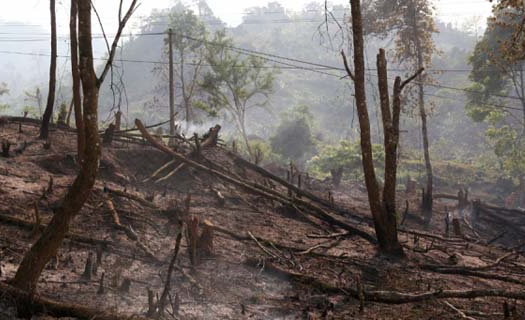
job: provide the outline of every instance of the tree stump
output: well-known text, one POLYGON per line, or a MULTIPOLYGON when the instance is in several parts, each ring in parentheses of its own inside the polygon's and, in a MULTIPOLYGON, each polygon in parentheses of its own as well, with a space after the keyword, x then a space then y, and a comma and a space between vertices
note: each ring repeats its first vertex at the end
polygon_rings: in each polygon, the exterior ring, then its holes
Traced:
POLYGON ((417 186, 417 181, 414 179, 409 177, 407 180, 406 187, 406 194, 409 195, 414 195, 416 194, 417 186))
POLYGON ((462 236, 461 228, 460 224, 460 220, 457 218, 455 218, 452 220, 453 228, 455 236, 460 237, 462 236))
POLYGON ((9 152, 10 152, 11 143, 8 140, 4 139, 1 144, 2 152, 2 157, 8 158, 10 156, 9 152))
POLYGON ((84 272, 81 278, 87 281, 91 280, 93 273, 93 253, 91 252, 89 252, 88 257, 86 261, 84 272))
POLYGON ((213 224, 209 221, 204 219, 203 224, 202 231, 198 241, 198 249, 200 256, 209 256, 213 254, 213 241, 214 237, 213 224))
POLYGON ((112 142, 114 137, 114 134, 116 126, 112 123, 111 123, 105 131, 103 137, 103 144, 106 145, 111 145, 112 142))

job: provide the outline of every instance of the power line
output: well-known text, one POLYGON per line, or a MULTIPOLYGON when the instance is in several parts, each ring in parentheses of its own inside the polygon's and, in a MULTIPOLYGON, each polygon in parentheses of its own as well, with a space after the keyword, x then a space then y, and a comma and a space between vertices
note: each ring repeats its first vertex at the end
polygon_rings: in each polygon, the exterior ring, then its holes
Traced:
MULTIPOLYGON (((439 88, 446 89, 450 90, 467 92, 468 93, 481 94, 483 93, 477 91, 466 88, 459 88, 442 85, 435 84, 431 83, 422 83, 426 86, 436 87, 439 88)), ((489 95, 492 96, 507 99, 511 99, 519 101, 523 101, 523 99, 519 97, 515 96, 496 94, 494 93, 489 95)), ((416 83, 418 83, 417 80, 416 83)))
MULTIPOLYGON (((273 62, 286 65, 284 67, 278 66, 269 66, 253 67, 251 68, 261 69, 298 70, 315 72, 339 78, 341 76, 321 71, 327 69, 319 68, 308 68, 285 63, 274 60, 272 60, 273 62)), ((135 59, 114 59, 113 61, 117 62, 140 63, 147 64, 168 65, 168 62, 162 61, 139 60, 135 59)), ((36 53, 25 52, 9 51, 0 51, 0 54, 8 54, 29 56, 33 56, 50 57, 50 54, 36 53)), ((63 58, 67 59, 71 57, 68 55, 58 55, 57 58, 63 58)), ((95 58, 94 60, 106 61, 109 59, 103 58, 95 58)), ((197 66, 197 63, 183 63, 186 65, 197 66)), ((215 65, 204 64, 200 66, 212 67, 215 65)), ((174 64, 180 65, 180 63, 176 63, 174 64)))
MULTIPOLYGON (((476 102, 476 104, 485 106, 494 107, 496 108, 510 110, 523 112, 523 109, 518 107, 507 106, 496 104, 487 103, 481 102, 476 102)), ((450 97, 444 96, 428 93, 424 93, 425 96, 429 96, 439 98, 452 100, 457 101, 457 97, 450 97)), ((460 101, 464 103, 468 103, 468 101, 460 101)))
MULTIPOLYGON (((227 45, 215 42, 197 38, 182 34, 177 34, 182 37, 194 41, 206 44, 226 48, 245 55, 258 57, 270 62, 289 67, 296 68, 301 70, 310 71, 330 76, 340 78, 341 76, 319 70, 320 69, 312 69, 311 67, 322 68, 325 70, 330 70, 344 72, 343 68, 326 65, 283 56, 246 48, 242 48, 231 45, 227 45), (310 66, 310 67, 306 67, 286 62, 280 61, 278 60, 283 60, 310 66)), ((423 83, 424 85, 439 88, 472 93, 480 93, 476 91, 464 88, 459 88, 429 83, 423 83)), ((491 96, 522 101, 520 97, 497 94, 491 94, 491 96)), ((121 60, 121 62, 157 63, 161 64, 164 62, 148 61, 142 61, 138 60, 132 61, 121 60)), ((135 36, 160 35, 164 35, 167 33, 163 32, 161 33, 151 33, 135 34, 135 36)), ((8 53, 10 52, 2 51, 2 53, 8 53)), ((18 52, 17 54, 26 54, 18 52)))

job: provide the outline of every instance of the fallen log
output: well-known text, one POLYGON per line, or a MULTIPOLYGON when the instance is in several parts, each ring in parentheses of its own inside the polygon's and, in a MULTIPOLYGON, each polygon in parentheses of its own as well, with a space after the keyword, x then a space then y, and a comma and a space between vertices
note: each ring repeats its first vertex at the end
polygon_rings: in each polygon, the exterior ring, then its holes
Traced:
POLYGON ((293 200, 286 198, 272 190, 259 185, 239 180, 217 170, 208 167, 200 163, 186 158, 185 156, 174 151, 159 142, 152 137, 146 129, 140 120, 136 119, 135 123, 145 139, 158 149, 189 165, 194 168, 210 174, 244 189, 254 194, 291 206, 298 205, 308 208, 316 213, 315 216, 331 224, 360 236, 371 243, 376 245, 377 241, 376 238, 369 233, 356 227, 352 226, 347 223, 336 218, 321 208, 304 200, 298 199, 293 199, 293 200))
MULTIPOLYGON (((261 244, 265 244, 280 250, 286 250, 292 252, 294 252, 299 255, 313 254, 313 255, 326 257, 333 258, 337 258, 339 257, 322 254, 318 254, 312 251, 322 246, 318 245, 308 248, 299 248, 278 243, 272 240, 253 235, 249 232, 245 235, 235 233, 231 231, 212 224, 209 225, 210 229, 216 232, 227 236, 235 240, 240 241, 252 242, 254 241, 263 251, 267 248, 261 248, 261 244)), ((339 237, 340 239, 335 241, 338 242, 342 238, 351 234, 345 233, 339 237)))
POLYGON ((345 293, 354 298, 359 299, 361 294, 367 302, 368 301, 389 304, 400 304, 418 302, 434 299, 448 299, 452 298, 459 299, 470 299, 484 297, 501 297, 520 300, 525 300, 525 291, 510 291, 502 289, 484 289, 462 290, 445 290, 441 289, 433 291, 414 293, 409 293, 393 291, 361 291, 351 288, 339 288, 318 279, 312 276, 286 270, 269 262, 253 258, 248 258, 244 263, 251 267, 258 268, 271 274, 275 274, 281 277, 286 277, 296 282, 310 286, 327 293, 345 293))
POLYGON ((513 209, 491 205, 486 203, 482 203, 480 204, 482 208, 488 209, 496 211, 500 211, 504 212, 513 213, 521 215, 525 215, 525 210, 515 209, 513 209))
POLYGON ((144 199, 136 195, 115 189, 105 186, 103 190, 105 193, 109 193, 117 196, 126 198, 134 201, 139 203, 144 206, 148 207, 152 209, 158 209, 158 206, 157 206, 151 202, 144 199))
MULTIPOLYGON (((146 128, 149 129, 161 126, 170 122, 170 120, 169 120, 155 124, 147 126, 146 128)), ((139 130, 136 128, 131 128, 129 129, 117 131, 113 132, 116 134, 121 134, 129 132, 135 131, 139 130)), ((99 133, 103 133, 103 129, 102 131, 99 131, 99 133)), ((174 114, 177 115, 177 114, 178 113, 174 114)))
POLYGON ((434 200, 441 199, 445 199, 458 201, 459 199, 458 195, 450 194, 437 194, 433 195, 433 197, 434 200))
POLYGON ((522 285, 525 285, 525 282, 515 278, 503 275, 498 274, 479 271, 471 268, 465 267, 455 267, 432 265, 420 265, 420 269, 437 273, 444 274, 451 274, 468 276, 486 279, 492 280, 496 280, 511 283, 522 285))
MULTIPOLYGON (((210 148, 216 146, 218 141, 218 136, 221 129, 221 126, 217 124, 213 127, 209 129, 208 133, 204 135, 204 139, 201 143, 196 136, 195 145, 195 149, 189 154, 184 157, 192 157, 196 155, 200 155, 200 150, 210 148)), ((156 180, 155 183, 158 183, 167 179, 175 174, 183 168, 184 168, 185 163, 183 162, 165 176, 156 180)), ((174 159, 166 164, 160 169, 155 172, 151 177, 146 180, 148 180, 156 176, 162 171, 170 166, 174 161, 174 159)))
POLYGON ((263 168, 246 160, 238 155, 224 148, 223 149, 229 155, 234 158, 234 162, 258 173, 263 176, 272 180, 293 191, 299 196, 303 196, 314 202, 316 202, 324 206, 329 208, 333 211, 343 216, 351 217, 360 221, 361 222, 370 222, 371 220, 354 213, 342 208, 338 207, 328 200, 317 196, 309 191, 302 189, 275 175, 263 168))
MULTIPOLYGON (((102 246, 109 246, 111 243, 111 241, 96 239, 87 237, 72 233, 68 233, 65 237, 73 241, 86 244, 102 246)), ((35 223, 34 223, 21 219, 4 215, 0 215, 0 222, 2 222, 13 225, 21 227, 29 231, 33 231, 36 227, 35 223)), ((42 224, 39 225, 37 230, 41 232, 48 226, 43 224, 42 224)))
POLYGON ((3 296, 7 296, 14 300, 15 304, 31 314, 42 314, 57 317, 68 317, 89 320, 93 319, 102 320, 146 320, 146 318, 136 315, 127 315, 111 311, 105 311, 75 304, 70 304, 57 301, 41 296, 36 296, 30 297, 28 293, 4 283, 0 282, 0 291, 3 296))
POLYGON ((458 243, 464 243, 467 239, 463 238, 451 237, 444 237, 434 234, 426 232, 413 230, 398 228, 398 232, 405 233, 406 233, 419 236, 438 240, 445 242, 458 243))
POLYGON ((417 302, 433 299, 446 299, 450 298, 461 299, 469 299, 485 297, 501 297, 510 299, 525 300, 525 291, 510 291, 502 289, 475 289, 473 290, 438 290, 419 293, 407 293, 392 291, 371 291, 365 292, 365 299, 369 301, 391 304, 399 304, 417 302))
POLYGON ((488 209, 485 207, 480 207, 479 209, 483 214, 479 215, 479 219, 484 219, 492 221, 502 225, 506 228, 511 229, 518 233, 525 234, 525 225, 521 224, 518 224, 517 221, 512 220, 508 217, 504 217, 498 214, 493 210, 492 209, 488 209))

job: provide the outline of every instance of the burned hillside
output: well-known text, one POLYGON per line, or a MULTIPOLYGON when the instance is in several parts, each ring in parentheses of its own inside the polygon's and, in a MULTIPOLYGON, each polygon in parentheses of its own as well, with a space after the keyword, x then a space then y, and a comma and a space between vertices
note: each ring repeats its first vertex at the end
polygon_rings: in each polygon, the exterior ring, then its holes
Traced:
MULTIPOLYGON (((367 213, 365 195, 359 186, 345 186, 351 193, 333 191, 332 198, 308 187, 322 182, 303 180, 300 192, 296 192, 298 172, 291 183, 243 160, 224 145, 204 146, 197 154, 194 141, 183 142, 177 149, 188 158, 187 164, 155 148, 148 141, 122 135, 103 149, 100 176, 89 199, 69 231, 64 245, 43 273, 33 305, 52 314, 116 319, 134 314, 143 316, 155 314, 161 301, 166 314, 185 319, 218 318, 291 318, 366 319, 389 318, 396 314, 408 319, 431 316, 456 319, 460 313, 498 319, 506 312, 518 318, 522 313, 524 259, 522 255, 523 213, 494 207, 474 201, 461 204, 471 207, 445 231, 445 204, 438 205, 433 232, 422 231, 419 212, 410 209, 400 230, 400 239, 407 256, 404 261, 377 256, 371 222, 367 213), (503 221, 513 219, 512 238, 505 238, 494 219, 503 221), (156 182, 169 173, 182 163, 186 164, 169 178, 156 182), (171 161, 172 166, 152 178, 153 173, 171 161), (168 298, 162 298, 167 282, 170 288, 168 298), (169 263, 177 252, 175 265, 169 263)), ((76 166, 74 138, 70 130, 55 129, 48 149, 34 137, 36 125, 20 121, 2 125, 2 136, 13 142, 9 157, 2 160, 1 228, 3 280, 12 277, 24 253, 50 219, 65 190, 72 181, 76 166)), ((15 314, 10 303, 21 297, 3 284, 5 317, 15 314)), ((417 195, 407 195, 407 202, 418 203, 417 195)))
POLYGON ((163 319, 525 319, 525 151, 525 2, 513 0, 453 2, 426 0, 338 0, 315 3, 298 0, 289 8, 275 1, 256 8, 240 2, 211 0, 141 1, 53 0, 35 2, 31 10, 14 1, 0 11, 0 56, 21 56, 5 60, 0 79, 0 319, 163 319), (242 9, 243 13, 224 13, 222 7, 242 9), (25 44, 44 42, 50 46, 25 44))

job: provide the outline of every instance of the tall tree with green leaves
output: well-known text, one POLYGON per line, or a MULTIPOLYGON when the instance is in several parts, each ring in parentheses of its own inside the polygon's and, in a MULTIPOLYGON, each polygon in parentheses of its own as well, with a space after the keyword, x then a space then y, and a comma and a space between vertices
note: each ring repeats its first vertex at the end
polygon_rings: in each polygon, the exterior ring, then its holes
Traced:
POLYGON ((502 168, 510 178, 516 179, 521 195, 519 200, 521 206, 525 205, 525 65, 525 55, 519 52, 518 47, 509 47, 511 42, 515 40, 515 34, 509 31, 509 26, 519 25, 524 17, 515 15, 515 9, 496 7, 494 14, 483 37, 477 44, 469 62, 473 66, 469 77, 473 82, 468 94, 469 101, 466 107, 467 113, 474 121, 488 123, 486 135, 501 163, 502 168))
MULTIPOLYGON (((381 0, 376 2, 375 7, 376 17, 382 17, 376 25, 376 28, 395 31, 395 51, 398 62, 412 73, 422 68, 429 68, 432 63, 432 57, 437 51, 433 38, 433 34, 438 32, 436 28, 433 16, 433 8, 430 0, 381 0)), ((428 127, 428 118, 424 87, 431 80, 428 74, 419 74, 416 83, 417 91, 415 101, 418 107, 421 121, 421 129, 427 181, 423 199, 423 212, 426 224, 430 223, 432 217, 433 195, 433 173, 429 150, 428 127)))
POLYGON ((273 90, 275 71, 268 69, 264 59, 254 56, 246 56, 232 50, 233 42, 222 30, 215 34, 214 39, 210 42, 206 55, 206 63, 210 67, 201 84, 202 89, 207 93, 209 110, 212 114, 224 109, 232 117, 245 144, 250 157, 254 160, 254 154, 250 147, 246 126, 246 115, 249 109, 257 107, 265 107, 269 102, 269 97, 273 90))
POLYGON ((309 107, 304 105, 300 105, 295 107, 291 110, 282 113, 280 123, 276 130, 274 135, 270 139, 272 151, 281 156, 283 160, 292 161, 302 166, 305 162, 307 157, 311 157, 312 152, 315 146, 313 134, 314 119, 309 107))
MULTIPOLYGON (((170 10, 168 27, 173 31, 171 38, 175 63, 174 71, 175 72, 177 92, 180 92, 181 99, 181 103, 184 113, 185 120, 187 125, 194 120, 194 99, 198 95, 200 88, 198 84, 201 80, 203 73, 203 65, 205 56, 207 32, 204 24, 194 12, 179 2, 170 10)), ((160 72, 167 78, 167 66, 163 66, 160 72)), ((168 40, 166 40, 166 52, 168 52, 168 40)))

